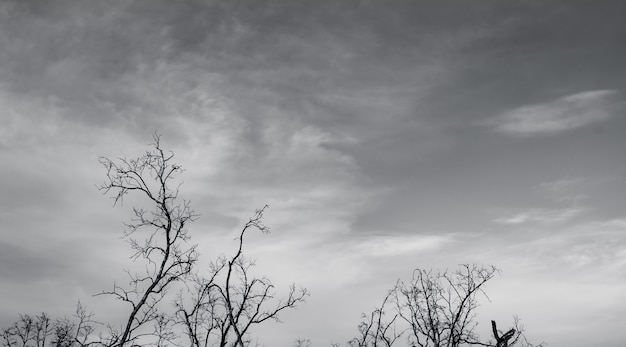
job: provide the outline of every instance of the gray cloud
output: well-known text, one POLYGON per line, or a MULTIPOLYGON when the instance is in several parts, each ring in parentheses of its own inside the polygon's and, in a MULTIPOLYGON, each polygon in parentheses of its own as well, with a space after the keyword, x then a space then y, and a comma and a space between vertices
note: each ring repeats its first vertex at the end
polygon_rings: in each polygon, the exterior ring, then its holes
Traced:
MULTIPOLYGON (((272 236, 252 242, 249 249, 278 281, 309 280, 317 299, 285 331, 307 333, 318 344, 331 333, 347 334, 364 310, 400 276, 408 275, 414 266, 445 267, 468 261, 493 262, 508 269, 495 291, 509 308, 534 299, 528 287, 545 288, 539 310, 566 311, 570 302, 548 303, 562 297, 562 289, 590 278, 588 292, 597 294, 614 285, 607 279, 619 270, 623 259, 620 235, 624 190, 624 119, 618 115, 626 79, 622 3, 575 2, 359 1, 139 1, 128 2, 6 1, 0 3, 0 158, 3 164, 2 225, 2 306, 12 313, 69 307, 76 296, 88 297, 123 275, 125 247, 117 238, 128 215, 124 208, 114 208, 93 187, 103 179, 97 156, 133 156, 142 152, 156 129, 164 134, 163 144, 176 152, 178 163, 187 169, 181 192, 203 216, 192 228, 207 258, 229 248, 230 235, 254 209, 270 202, 267 224, 273 228, 272 236), (324 308, 340 309, 341 327, 328 320, 313 321, 311 317, 325 317, 324 308), (53 283, 44 294, 28 287, 37 276, 53 283), (533 141, 510 141, 512 135, 533 141), (544 280, 559 277, 558 285, 544 280), (510 287, 519 288, 511 300, 510 287), (57 298, 72 295, 63 304, 57 298)), ((262 344, 290 344, 291 335, 268 330, 262 344)), ((563 338, 546 331, 539 339, 562 344, 563 338)), ((524 320, 541 323, 546 311, 534 311, 524 320)), ((561 315, 564 332, 581 322, 561 315)), ((602 336, 610 325, 591 328, 602 336)), ((597 312, 585 305, 580 312, 597 312)))

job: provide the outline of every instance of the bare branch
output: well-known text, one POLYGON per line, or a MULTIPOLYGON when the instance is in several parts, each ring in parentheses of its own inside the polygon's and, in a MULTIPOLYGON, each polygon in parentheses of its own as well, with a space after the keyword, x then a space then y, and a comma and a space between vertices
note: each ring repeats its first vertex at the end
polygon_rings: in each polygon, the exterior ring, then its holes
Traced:
POLYGON ((188 200, 177 201, 180 184, 172 185, 175 175, 183 171, 181 167, 171 162, 175 155, 166 152, 160 147, 160 135, 154 134, 153 148, 140 157, 132 159, 120 158, 117 162, 104 157, 99 160, 107 170, 107 181, 98 188, 104 193, 114 192, 114 204, 122 202, 125 195, 132 191, 137 191, 152 203, 153 210, 149 212, 143 208, 133 208, 134 216, 124 236, 128 237, 145 228, 150 232, 141 243, 134 238, 128 240, 134 252, 133 260, 142 259, 146 260, 145 275, 129 274, 130 286, 126 288, 114 284, 113 289, 99 293, 113 296, 129 305, 131 309, 126 324, 114 345, 122 347, 138 338, 135 334, 138 329, 151 322, 162 323, 163 316, 159 314, 158 306, 164 297, 171 283, 184 279, 190 272, 197 259, 196 245, 184 246, 190 238, 185 225, 197 219, 197 214, 191 209, 188 200))
POLYGON ((475 310, 478 306, 476 295, 480 293, 486 296, 482 288, 495 274, 498 270, 493 266, 483 267, 475 265, 463 264, 453 274, 447 271, 435 273, 431 270, 415 269, 412 281, 408 283, 399 281, 395 287, 396 297, 396 308, 401 319, 409 325, 409 341, 414 345, 422 347, 438 347, 442 346, 453 347, 464 345, 483 345, 474 332, 477 325, 474 321, 475 317, 475 310))
POLYGON ((395 343, 397 339, 401 337, 404 331, 397 331, 396 326, 397 313, 393 314, 392 318, 387 318, 387 307, 395 294, 393 290, 387 292, 387 294, 378 308, 377 308, 368 315, 362 314, 363 321, 358 326, 359 336, 354 338, 347 343, 352 347, 390 347, 395 343))
POLYGON ((286 309, 292 309, 304 301, 309 294, 305 288, 297 288, 291 284, 286 298, 277 298, 274 286, 268 278, 252 276, 251 269, 254 265, 254 261, 244 257, 243 248, 246 233, 253 228, 265 233, 270 231, 262 222, 263 214, 267 206, 255 212, 257 213, 244 226, 238 236, 238 243, 235 254, 228 258, 223 256, 209 266, 211 270, 209 277, 194 276, 194 286, 188 290, 192 297, 191 303, 186 303, 183 294, 180 295, 176 302, 178 322, 185 327, 185 333, 193 347, 223 346, 247 346, 250 340, 250 328, 270 320, 280 322, 279 314, 286 309))

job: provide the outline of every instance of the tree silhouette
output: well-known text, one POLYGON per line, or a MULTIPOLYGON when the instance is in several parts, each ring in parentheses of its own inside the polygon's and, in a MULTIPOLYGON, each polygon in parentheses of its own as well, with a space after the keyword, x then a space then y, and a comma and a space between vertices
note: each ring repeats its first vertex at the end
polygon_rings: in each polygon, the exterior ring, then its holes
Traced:
MULTIPOLYGON (((142 265, 143 272, 127 272, 130 282, 124 286, 113 283, 113 288, 95 295, 111 296, 125 304, 128 311, 121 325, 98 323, 79 301, 74 317, 53 320, 45 313, 33 316, 23 315, 11 326, 0 332, 3 347, 133 347, 139 345, 209 347, 246 347, 252 345, 252 327, 273 321, 280 322, 280 314, 303 303, 309 294, 307 289, 290 285, 285 296, 280 296, 269 278, 254 275, 255 261, 244 256, 245 238, 251 229, 269 233, 269 228, 262 223, 267 206, 257 211, 243 226, 237 236, 237 247, 231 255, 222 255, 209 262, 205 269, 199 266, 196 244, 192 244, 188 226, 199 216, 191 209, 189 201, 179 198, 180 183, 176 182, 183 169, 173 162, 174 154, 161 148, 159 135, 155 134, 150 149, 137 158, 99 159, 106 170, 106 181, 98 188, 105 194, 113 194, 114 205, 122 204, 128 193, 142 198, 147 207, 132 207, 133 215, 123 235, 134 252, 131 260, 142 265)), ((351 347, 391 347, 404 335, 413 347, 459 347, 465 345, 478 345, 494 347, 529 346, 517 317, 513 328, 503 333, 496 328, 496 321, 491 321, 494 341, 482 342, 475 332, 478 296, 486 296, 483 286, 499 272, 495 267, 463 264, 453 272, 416 269, 410 282, 398 281, 375 310, 363 316, 358 328, 358 336, 346 343, 351 347)), ((297 346, 310 346, 310 339, 297 339, 297 346)))
POLYGON ((114 283, 112 291, 102 291, 99 295, 110 295, 128 304, 131 309, 123 329, 118 332, 112 329, 110 339, 106 344, 112 346, 125 346, 140 337, 154 335, 158 338, 163 336, 140 329, 150 323, 156 323, 156 327, 162 326, 164 318, 159 305, 166 296, 169 288, 173 282, 184 280, 197 260, 196 246, 187 244, 190 239, 187 225, 197 218, 188 201, 179 199, 179 184, 175 186, 172 182, 183 169, 172 161, 174 154, 170 152, 166 153, 160 146, 160 136, 155 134, 151 150, 146 151, 144 155, 133 159, 122 158, 116 161, 104 157, 99 160, 107 171, 107 181, 98 188, 105 194, 112 192, 114 196, 114 204, 120 203, 129 192, 138 193, 147 199, 152 206, 150 210, 133 206, 134 218, 127 226, 128 230, 124 234, 134 251, 133 259, 145 262, 145 273, 129 273, 130 285, 123 287, 114 283), (141 231, 145 232, 140 237, 136 236, 141 231))
POLYGON ((250 272, 255 262, 244 257, 243 250, 245 234, 251 229, 257 229, 264 233, 270 232, 268 228, 261 222, 266 207, 260 210, 245 225, 238 236, 238 247, 236 253, 230 257, 222 256, 212 263, 209 277, 194 276, 193 285, 187 292, 180 294, 176 302, 178 321, 185 326, 185 332, 192 347, 227 346, 233 340, 233 346, 247 346, 250 342, 249 331, 252 326, 271 320, 280 322, 279 313, 284 310, 294 308, 305 300, 309 294, 305 288, 296 289, 295 285, 291 285, 286 298, 276 298, 274 287, 269 279, 256 277, 250 272))
POLYGON ((481 340, 475 332, 477 326, 476 311, 479 305, 477 296, 481 295, 488 299, 484 289, 487 282, 492 279, 499 270, 493 266, 484 266, 463 264, 454 272, 446 271, 440 272, 418 268, 414 270, 412 279, 408 282, 400 281, 387 293, 381 305, 369 315, 363 314, 363 320, 358 326, 358 336, 348 342, 349 347, 390 347, 404 334, 410 346, 417 347, 455 347, 475 345, 494 347, 507 347, 517 345, 531 347, 523 334, 523 328, 515 316, 515 327, 503 334, 496 329, 495 322, 491 321, 495 342, 481 340), (390 303, 395 304, 392 308, 388 307, 390 303))

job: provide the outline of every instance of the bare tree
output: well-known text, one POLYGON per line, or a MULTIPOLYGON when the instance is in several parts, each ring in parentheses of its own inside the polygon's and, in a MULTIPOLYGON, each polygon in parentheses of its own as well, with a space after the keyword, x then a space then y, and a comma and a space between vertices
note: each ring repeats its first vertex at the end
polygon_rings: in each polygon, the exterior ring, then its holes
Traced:
POLYGON ((514 316, 514 327, 505 332, 497 331, 496 322, 492 321, 492 330, 495 341, 481 341, 475 332, 476 322, 476 310, 479 305, 477 296, 482 295, 488 299, 484 289, 485 284, 494 277, 499 270, 493 266, 483 266, 463 264, 453 274, 447 271, 441 272, 435 272, 431 270, 415 269, 412 280, 408 283, 400 282, 396 285, 396 294, 398 313, 409 326, 409 340, 414 346, 427 347, 456 347, 464 345, 478 345, 494 347, 524 346, 528 347, 533 346, 526 339, 523 326, 519 322, 518 318, 514 316))
POLYGON ((180 184, 176 185, 172 183, 176 175, 182 172, 181 167, 172 162, 174 156, 171 152, 167 153, 160 147, 160 136, 155 133, 153 148, 140 157, 132 159, 121 158, 115 161, 105 158, 100 158, 100 162, 107 169, 107 180, 98 188, 104 193, 114 192, 114 204, 121 203, 126 194, 136 192, 148 200, 151 209, 133 207, 134 217, 128 225, 128 229, 124 234, 134 251, 133 260, 141 259, 145 264, 145 272, 140 274, 127 271, 130 278, 129 286, 125 287, 114 284, 112 290, 99 293, 113 296, 129 305, 131 310, 126 322, 119 332, 112 328, 110 339, 107 344, 120 347, 128 345, 140 337, 154 336, 154 332, 144 329, 150 323, 162 326, 162 316, 158 306, 172 283, 183 279, 189 273, 197 259, 196 246, 186 244, 190 238, 186 226, 197 217, 186 200, 180 200, 178 196, 180 184), (138 239, 134 236, 141 231, 146 233, 138 239))
POLYGON ((409 341, 416 346, 425 347, 457 347, 465 344, 470 345, 488 345, 479 341, 474 331, 477 324, 475 320, 475 310, 478 306, 477 294, 486 295, 482 287, 495 275, 498 270, 492 266, 485 267, 465 264, 451 274, 447 271, 434 273, 430 270, 416 269, 410 282, 398 282, 396 286, 397 298, 397 306, 400 317, 409 325, 409 341))
POLYGON ((489 346, 496 347, 507 347, 511 346, 532 347, 542 347, 546 345, 545 342, 535 345, 531 344, 527 339, 524 333, 524 327, 517 316, 514 316, 514 324, 513 328, 511 328, 506 332, 498 331, 496 322, 492 320, 491 323, 493 336, 495 340, 495 344, 493 343, 488 344, 489 346))
POLYGON ((52 327, 53 323, 46 313, 42 313, 39 315, 32 316, 27 314, 18 316, 20 317, 12 326, 3 330, 2 335, 3 345, 9 347, 24 347, 29 346, 44 347, 48 338, 49 338, 53 331, 52 327))
POLYGON ((294 343, 293 347, 311 347, 311 341, 310 339, 302 338, 297 338, 294 342, 294 343))
POLYGON ((0 339, 5 347, 43 347, 49 346, 70 347, 98 346, 107 347, 127 347, 139 345, 166 346, 181 346, 186 336, 191 346, 206 347, 214 345, 243 347, 251 344, 251 327, 269 321, 280 322, 279 315, 283 310, 294 308, 308 296, 308 290, 291 285, 285 297, 278 296, 273 284, 267 278, 254 276, 252 270, 255 262, 244 257, 243 248, 245 233, 251 229, 257 229, 266 234, 269 230, 261 221, 265 207, 257 212, 245 225, 239 234, 237 251, 231 257, 222 256, 210 264, 208 278, 192 272, 197 261, 196 245, 191 244, 187 226, 197 218, 188 201, 179 198, 180 184, 176 184, 177 175, 184 171, 173 162, 174 155, 161 148, 159 135, 155 134, 150 149, 137 158, 100 159, 100 163, 106 168, 106 181, 98 188, 105 194, 112 193, 114 205, 121 204, 129 193, 144 200, 144 207, 133 207, 134 216, 128 224, 124 236, 134 252, 131 258, 144 270, 137 272, 126 271, 130 279, 129 284, 125 286, 114 283, 111 290, 101 292, 95 295, 109 295, 128 305, 129 312, 120 326, 96 323, 79 303, 75 317, 50 320, 46 314, 33 317, 25 314, 12 326, 1 331, 0 339), (176 282, 181 284, 175 288, 186 288, 187 292, 174 298, 175 307, 170 306, 168 291, 172 291, 176 282))
POLYGON ((8 328, 2 330, 1 334, 3 347, 46 347, 50 346, 61 347, 88 346, 91 343, 87 341, 92 335, 98 323, 92 320, 93 314, 87 312, 80 302, 78 302, 74 316, 70 318, 66 317, 53 320, 45 313, 33 316, 29 315, 20 315, 18 321, 8 328))
POLYGON ((398 332, 396 328, 396 320, 398 317, 398 313, 394 311, 392 319, 385 319, 394 291, 389 291, 380 306, 369 314, 362 314, 363 321, 358 326, 359 336, 354 338, 348 342, 349 346, 354 347, 391 347, 396 340, 402 335, 402 331, 398 332))
POLYGON ((492 326, 492 330, 494 337, 496 341, 496 347, 508 347, 509 345, 509 340, 515 335, 516 331, 514 328, 511 329, 505 333, 501 335, 497 329, 497 327, 496 322, 492 320, 491 322, 492 326))
POLYGON ((192 347, 227 346, 248 346, 250 342, 249 332, 252 327, 270 320, 280 322, 279 315, 283 310, 295 308, 306 299, 309 294, 305 288, 296 289, 295 285, 291 285, 286 298, 277 298, 274 286, 268 278, 254 276, 251 269, 254 265, 254 261, 243 257, 243 245, 246 232, 251 229, 257 229, 264 233, 270 232, 268 228, 262 224, 262 216, 267 206, 257 212, 245 225, 239 234, 237 251, 230 257, 222 256, 210 265, 210 273, 208 277, 195 276, 189 291, 191 298, 181 293, 176 301, 177 311, 177 318, 185 327, 185 332, 192 347))
MULTIPOLYGON (((51 320, 45 313, 37 316, 21 315, 16 323, 0 332, 3 347, 87 347, 92 345, 106 347, 134 347, 140 344, 159 347, 189 345, 193 347, 250 347, 253 327, 269 321, 280 322, 279 314, 304 302, 309 294, 306 288, 297 288, 292 284, 284 296, 279 296, 270 279, 255 276, 253 269, 255 261, 244 257, 243 247, 246 233, 253 228, 267 234, 269 230, 262 222, 265 205, 243 227, 238 235, 236 251, 230 256, 223 255, 210 263, 208 276, 202 276, 193 270, 198 258, 195 245, 191 244, 187 226, 197 218, 188 201, 179 198, 180 184, 175 184, 176 176, 184 170, 172 162, 174 155, 161 149, 159 134, 154 134, 152 148, 137 158, 99 159, 107 173, 107 179, 99 188, 104 194, 113 193, 114 205, 123 202, 125 196, 131 192, 147 201, 148 208, 133 207, 134 215, 124 234, 134 252, 132 260, 141 262, 144 270, 139 273, 126 270, 130 280, 126 287, 113 283, 113 288, 96 295, 111 295, 129 306, 129 314, 119 329, 109 323, 106 334, 96 329, 100 325, 79 303, 74 317, 51 320), (174 300, 174 308, 165 305, 164 300, 177 281, 182 289, 174 300)), ((350 347, 391 347, 405 332, 414 347, 458 347, 462 345, 480 345, 494 347, 509 347, 518 343, 530 347, 522 333, 523 329, 516 319, 514 328, 504 333, 498 331, 494 321, 492 327, 495 342, 482 343, 476 335, 475 310, 478 306, 476 295, 484 294, 483 287, 499 270, 492 266, 463 265, 456 271, 442 273, 416 269, 410 283, 400 282, 388 292, 380 306, 368 315, 363 315, 363 321, 358 325, 359 336, 347 342, 350 347), (397 330, 399 324, 407 324, 408 328, 397 330)), ((310 345, 310 341, 300 339, 295 342, 301 346, 310 345)))
MULTIPOLYGON (((482 342, 474 331, 478 324, 475 320, 478 303, 477 295, 481 294, 488 298, 484 290, 484 285, 500 271, 493 266, 483 266, 463 264, 455 272, 436 272, 419 268, 414 270, 412 280, 407 283, 399 280, 393 288, 388 292, 380 306, 368 315, 363 313, 363 320, 358 326, 358 335, 346 344, 351 347, 391 347, 401 336, 406 334, 409 345, 413 347, 456 347, 474 345, 493 347, 544 347, 544 343, 535 346, 528 342, 524 334, 524 328, 517 317, 514 317, 514 326, 506 332, 497 331, 496 323, 492 320, 492 330, 495 340, 482 342), (389 310, 389 304, 395 306, 389 310)), ((340 347, 339 343, 332 343, 332 347, 340 347)))

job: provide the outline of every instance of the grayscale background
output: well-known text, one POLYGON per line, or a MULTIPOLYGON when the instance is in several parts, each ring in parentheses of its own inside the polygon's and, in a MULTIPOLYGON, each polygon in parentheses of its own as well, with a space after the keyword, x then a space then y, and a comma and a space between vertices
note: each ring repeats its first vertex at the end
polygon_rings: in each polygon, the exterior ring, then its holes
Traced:
POLYGON ((53 316, 71 315, 78 299, 104 321, 116 319, 120 307, 109 298, 91 296, 124 279, 130 250, 121 237, 131 204, 116 207, 95 188, 106 177, 97 157, 137 156, 146 149, 154 130, 163 134, 162 146, 175 152, 177 163, 185 168, 181 192, 203 216, 189 228, 206 262, 234 246, 233 236, 257 208, 269 203, 266 222, 272 234, 252 236, 247 249, 261 271, 281 287, 295 281, 312 291, 307 304, 282 316, 284 323, 253 332, 266 346, 290 346, 296 337, 309 338, 318 347, 353 337, 362 312, 371 312, 398 278, 409 279, 414 267, 446 269, 465 262, 495 265, 503 271, 485 288, 492 302, 484 299, 478 311, 479 331, 487 338, 491 318, 505 325, 519 314, 531 340, 557 347, 624 346, 626 303, 626 1, 321 1, 33 1, 1 0, 0 9, 0 326, 8 326, 21 313, 47 312, 53 316))

